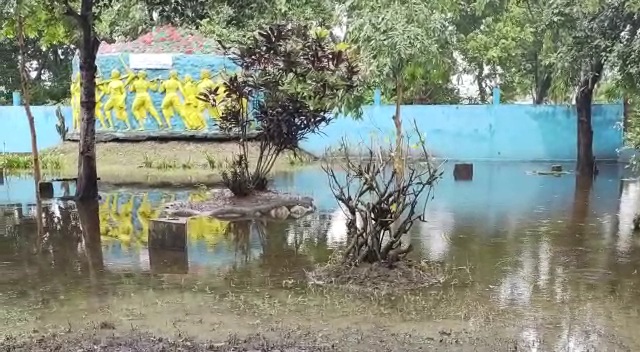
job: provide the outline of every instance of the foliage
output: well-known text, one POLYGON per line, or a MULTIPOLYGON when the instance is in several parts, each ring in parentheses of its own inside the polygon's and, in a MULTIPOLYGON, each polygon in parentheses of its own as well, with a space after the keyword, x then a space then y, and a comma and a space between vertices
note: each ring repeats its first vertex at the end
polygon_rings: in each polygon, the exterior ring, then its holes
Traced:
POLYGON ((371 85, 382 87, 386 90, 395 90, 396 80, 415 73, 422 68, 441 68, 451 64, 452 54, 447 48, 452 34, 446 9, 442 3, 413 0, 402 2, 387 0, 377 0, 371 1, 355 0, 348 6, 347 41, 356 45, 360 50, 367 69, 365 72, 371 85))
POLYGON ((27 61, 29 65, 28 69, 34 73, 30 76, 31 100, 32 104, 45 104, 60 103, 68 97, 68 79, 71 74, 70 62, 73 55, 73 48, 67 45, 70 34, 67 23, 59 18, 61 14, 48 6, 47 2, 42 0, 2 0, 0 6, 0 95, 5 95, 5 100, 9 101, 9 94, 20 87, 18 62, 19 50, 16 38, 17 31, 16 14, 20 14, 24 20, 25 45, 27 61))
MULTIPOLYGON (((328 164, 323 167, 329 178, 329 183, 333 193, 346 215, 347 246, 343 256, 343 263, 354 265, 362 263, 384 262, 391 264, 399 260, 411 250, 411 245, 404 246, 401 241, 416 221, 424 221, 424 207, 432 195, 433 187, 443 173, 431 165, 423 137, 415 126, 419 137, 420 155, 427 162, 419 164, 408 164, 405 171, 399 172, 392 166, 395 161, 394 154, 395 148, 391 147, 387 150, 369 148, 364 160, 357 160, 352 158, 345 141, 343 144, 344 168, 346 176, 338 175, 328 164)), ((402 153, 408 155, 409 149, 402 153)))
MULTIPOLYGON (((359 91, 359 68, 352 58, 352 52, 347 45, 333 40, 327 30, 296 23, 273 25, 257 33, 236 51, 230 51, 234 61, 241 69, 241 73, 236 73, 226 78, 223 85, 225 97, 220 105, 221 115, 219 126, 223 132, 240 134, 240 155, 233 160, 230 181, 237 180, 249 182, 236 196, 255 190, 264 190, 267 184, 266 179, 276 160, 286 150, 297 152, 299 142, 311 133, 316 133, 338 113, 357 112, 359 108, 352 98, 359 91), (248 132, 252 123, 257 126, 260 155, 251 174, 248 169, 248 132), (253 100, 250 109, 245 107, 248 100, 253 100)), ((199 99, 218 106, 217 96, 221 93, 217 87, 200 95, 199 99)))

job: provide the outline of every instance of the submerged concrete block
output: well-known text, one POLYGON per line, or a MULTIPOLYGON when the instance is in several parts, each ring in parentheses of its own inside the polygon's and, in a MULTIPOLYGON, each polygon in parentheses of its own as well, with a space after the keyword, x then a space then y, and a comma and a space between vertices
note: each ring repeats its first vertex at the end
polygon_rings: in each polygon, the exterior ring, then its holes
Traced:
POLYGON ((42 199, 50 199, 54 197, 54 190, 53 183, 51 182, 41 181, 38 186, 39 188, 39 194, 42 199))
POLYGON ((150 221, 148 243, 149 248, 168 250, 186 250, 187 238, 187 219, 153 219, 150 221))
POLYGON ((454 174, 454 180, 459 181, 469 181, 473 179, 473 164, 466 163, 462 163, 460 164, 455 164, 454 167, 453 176, 454 174))

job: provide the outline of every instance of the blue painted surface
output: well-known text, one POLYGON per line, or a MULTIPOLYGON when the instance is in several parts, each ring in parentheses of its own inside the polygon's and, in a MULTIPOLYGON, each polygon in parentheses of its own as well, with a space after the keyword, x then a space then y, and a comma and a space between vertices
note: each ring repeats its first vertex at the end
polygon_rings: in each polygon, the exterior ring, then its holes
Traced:
MULTIPOLYGON (((453 160, 500 160, 521 161, 576 160, 577 128, 575 107, 559 105, 506 105, 414 105, 402 106, 401 114, 406 135, 410 137, 412 143, 418 142, 413 127, 414 120, 425 137, 427 145, 434 156, 453 160)), ((325 153, 328 148, 337 148, 344 137, 353 148, 372 144, 372 139, 378 143, 393 143, 395 133, 392 118, 395 107, 391 105, 365 107, 362 119, 358 120, 340 116, 322 130, 321 134, 310 136, 300 144, 306 150, 317 155, 325 153)), ((600 160, 616 160, 618 156, 617 150, 623 146, 623 134, 620 127, 623 114, 623 104, 593 105, 592 123, 594 134, 593 154, 600 160)))
POLYGON ((12 94, 12 105, 15 106, 20 106, 21 104, 21 95, 19 91, 14 91, 12 94))
MULTIPOLYGON (((0 152, 15 153, 26 153, 31 152, 30 131, 28 120, 23 106, 0 106, 0 152)), ((57 121, 56 110, 57 106, 31 106, 36 129, 38 146, 40 150, 56 146, 61 142, 61 138, 57 132, 56 127, 57 121)), ((60 107, 66 121, 66 126, 71 126, 71 107, 60 107)))
MULTIPOLYGON (((172 70, 176 70, 179 75, 179 79, 182 81, 185 75, 189 73, 196 82, 200 80, 200 73, 201 69, 209 69, 215 82, 217 73, 234 71, 237 67, 228 57, 217 55, 196 55, 174 54, 172 70)), ((96 62, 100 75, 104 80, 109 78, 112 70, 117 69, 123 75, 127 73, 127 69, 129 62, 129 54, 124 53, 120 54, 106 54, 98 56, 96 62)), ((167 79, 170 70, 146 69, 149 79, 159 78, 167 79)), ((154 106, 162 117, 161 105, 164 95, 150 90, 150 93, 154 106)), ((128 91, 127 100, 127 109, 130 121, 133 122, 134 118, 131 109, 135 94, 128 91)), ((176 114, 172 119, 173 130, 184 130, 184 124, 181 118, 176 114)), ((158 127, 154 119, 149 115, 145 122, 145 130, 157 130, 158 127)), ((114 117, 113 120, 116 125, 116 129, 124 129, 126 125, 114 117)), ((74 74, 78 72, 78 62, 76 58, 73 64, 74 74)), ((102 100, 103 107, 109 97, 105 95, 102 100)))
POLYGON ((492 102, 494 105, 498 105, 500 104, 501 94, 501 90, 498 88, 500 87, 494 87, 492 92, 493 96, 492 102))

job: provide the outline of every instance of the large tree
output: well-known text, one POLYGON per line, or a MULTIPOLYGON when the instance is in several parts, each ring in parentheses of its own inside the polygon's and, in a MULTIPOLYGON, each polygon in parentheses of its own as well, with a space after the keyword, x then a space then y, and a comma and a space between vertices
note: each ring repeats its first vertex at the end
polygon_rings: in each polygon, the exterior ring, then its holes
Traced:
POLYGON ((624 47, 631 37, 636 37, 640 18, 638 13, 632 6, 634 1, 626 0, 592 0, 584 3, 571 0, 557 0, 548 4, 550 13, 548 25, 560 29, 557 51, 547 58, 547 62, 553 62, 555 69, 554 89, 574 94, 577 114, 577 162, 576 171, 582 175, 593 175, 594 171, 592 116, 592 104, 595 90, 610 64, 615 62, 617 48, 624 47))
POLYGON ((359 49, 367 71, 368 81, 372 87, 381 87, 383 91, 394 92, 396 109, 392 118, 395 126, 396 158, 396 168, 400 174, 404 166, 402 152, 403 135, 401 107, 407 92, 417 88, 413 84, 421 84, 420 80, 412 80, 411 75, 417 70, 425 68, 439 69, 451 64, 450 42, 451 30, 447 16, 446 2, 435 1, 427 2, 416 0, 409 0, 402 3, 392 0, 353 0, 347 9, 346 40, 356 45, 359 49))

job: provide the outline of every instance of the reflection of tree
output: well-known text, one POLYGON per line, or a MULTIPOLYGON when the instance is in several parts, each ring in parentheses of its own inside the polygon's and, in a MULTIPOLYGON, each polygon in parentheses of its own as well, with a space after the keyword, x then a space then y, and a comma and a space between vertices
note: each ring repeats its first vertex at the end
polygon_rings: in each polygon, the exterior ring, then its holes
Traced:
POLYGON ((296 252, 300 254, 305 253, 310 255, 314 262, 323 262, 329 259, 332 251, 329 247, 328 238, 328 232, 331 225, 332 217, 332 213, 314 213, 292 222, 287 229, 288 241, 290 245, 292 245, 296 252))
POLYGON ((583 232, 579 230, 584 228, 589 212, 589 203, 591 191, 593 184, 593 177, 576 175, 574 199, 572 215, 570 222, 570 227, 572 231, 576 231, 583 232))
POLYGON ((236 257, 240 254, 243 260, 243 264, 247 264, 249 260, 251 247, 250 249, 250 245, 252 221, 237 221, 237 222, 229 222, 224 231, 224 237, 231 240, 234 246, 236 257))
POLYGON ((311 265, 309 259, 306 255, 299 253, 299 247, 293 246, 288 243, 287 238, 289 222, 273 221, 268 221, 265 223, 256 223, 255 229, 260 237, 263 249, 262 254, 262 265, 269 273, 276 274, 290 273, 311 265))
POLYGON ((43 249, 47 249, 52 253, 54 265, 63 269, 63 270, 72 268, 77 260, 78 245, 81 240, 81 233, 80 224, 76 216, 73 203, 54 203, 42 208, 43 218, 43 249))
POLYGON ((78 213, 82 229, 82 239, 84 244, 85 254, 88 260, 90 275, 93 277, 104 270, 103 254, 102 253, 100 231, 99 205, 97 200, 92 201, 77 202, 78 213))

